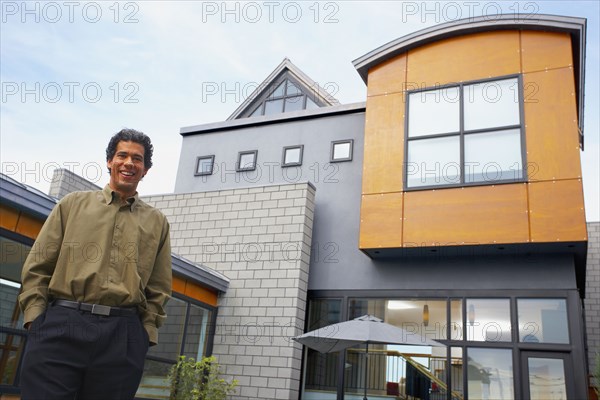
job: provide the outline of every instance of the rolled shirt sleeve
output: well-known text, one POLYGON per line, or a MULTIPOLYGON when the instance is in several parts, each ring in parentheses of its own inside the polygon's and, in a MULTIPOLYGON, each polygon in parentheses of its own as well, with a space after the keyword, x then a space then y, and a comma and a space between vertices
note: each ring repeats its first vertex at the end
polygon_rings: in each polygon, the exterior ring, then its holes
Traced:
POLYGON ((154 345, 158 343, 158 328, 162 326, 166 318, 166 312, 165 308, 168 301, 171 296, 172 278, 170 235, 170 228, 167 219, 163 215, 163 223, 160 242, 152 272, 145 288, 146 303, 146 307, 142 312, 142 322, 149 336, 150 345, 154 345))
POLYGON ((21 309, 24 314, 24 318, 23 322, 24 326, 31 322, 45 311, 48 301, 48 290, 49 284, 55 269, 63 241, 64 223, 63 206, 64 202, 68 202, 69 198, 65 197, 62 202, 58 203, 51 212, 44 224, 23 266, 21 279, 22 285, 22 291, 18 298, 21 309))

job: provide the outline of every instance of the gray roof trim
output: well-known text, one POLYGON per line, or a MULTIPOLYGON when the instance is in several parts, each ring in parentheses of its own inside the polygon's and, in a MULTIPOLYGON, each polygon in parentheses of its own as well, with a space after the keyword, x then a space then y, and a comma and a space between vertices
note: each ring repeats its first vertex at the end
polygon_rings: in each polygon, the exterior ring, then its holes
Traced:
POLYGON ((0 203, 10 206, 19 210, 24 211, 38 218, 45 219, 57 203, 57 199, 27 185, 23 184, 4 174, 0 174, 0 203))
POLYGON ((458 20, 433 26, 407 35, 385 44, 353 61, 354 66, 365 83, 367 83, 369 69, 405 52, 432 42, 473 33, 500 30, 535 30, 565 32, 571 34, 576 84, 578 95, 578 115, 581 146, 583 150, 584 89, 585 73, 586 18, 539 14, 528 17, 511 14, 504 14, 500 15, 488 15, 458 20))
MULTIPOLYGON (((38 190, 27 185, 21 183, 6 175, 0 173, 0 204, 5 204, 12 207, 43 220, 46 219, 58 201, 56 198, 49 196, 38 190)), ((229 279, 223 275, 203 265, 194 263, 177 255, 172 252, 171 256, 173 271, 186 278, 201 284, 215 289, 221 292, 225 292, 229 285, 229 279)))
POLYGON ((364 101, 359 103, 345 104, 309 110, 301 110, 292 112, 276 114, 268 116, 261 116, 245 118, 185 127, 180 128, 180 135, 184 136, 207 133, 226 130, 238 129, 256 126, 289 122, 301 120, 328 117, 337 115, 364 112, 366 104, 364 101))
POLYGON ((249 106, 267 90, 270 86, 281 74, 287 70, 297 81, 303 85, 305 91, 309 91, 325 104, 330 106, 340 104, 339 101, 332 96, 328 95, 321 95, 329 93, 325 89, 321 88, 318 84, 296 66, 286 57, 269 75, 242 103, 226 120, 234 120, 244 113, 249 106))
POLYGON ((172 254, 172 266, 173 272, 185 277, 186 278, 204 286, 208 286, 217 290, 220 292, 226 292, 229 286, 230 280, 224 275, 201 264, 194 263, 178 255, 172 254))

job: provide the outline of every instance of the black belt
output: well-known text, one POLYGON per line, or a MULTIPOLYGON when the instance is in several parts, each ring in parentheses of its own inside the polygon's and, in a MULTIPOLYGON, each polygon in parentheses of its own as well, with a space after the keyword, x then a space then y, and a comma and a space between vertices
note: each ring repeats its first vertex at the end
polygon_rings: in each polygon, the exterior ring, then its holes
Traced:
POLYGON ((90 313, 94 315, 109 316, 129 316, 137 314, 137 307, 130 307, 126 308, 122 307, 114 307, 97 304, 93 304, 58 299, 54 300, 52 304, 59 306, 78 310, 90 313))

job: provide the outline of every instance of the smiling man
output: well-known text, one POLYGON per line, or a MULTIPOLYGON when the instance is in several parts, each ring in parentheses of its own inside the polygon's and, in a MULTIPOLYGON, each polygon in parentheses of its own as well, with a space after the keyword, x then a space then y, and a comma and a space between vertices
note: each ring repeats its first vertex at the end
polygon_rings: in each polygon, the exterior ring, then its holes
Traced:
POLYGON ((132 399, 140 382, 148 347, 158 342, 158 329, 166 317, 165 306, 171 294, 171 259, 168 222, 162 213, 139 199, 136 187, 152 166, 153 145, 147 135, 131 129, 123 129, 111 138, 106 153, 110 180, 103 190, 90 192, 75 192, 64 197, 55 207, 46 221, 24 265, 22 275, 22 291, 19 300, 24 316, 24 325, 29 331, 20 377, 22 400, 37 399, 132 399))

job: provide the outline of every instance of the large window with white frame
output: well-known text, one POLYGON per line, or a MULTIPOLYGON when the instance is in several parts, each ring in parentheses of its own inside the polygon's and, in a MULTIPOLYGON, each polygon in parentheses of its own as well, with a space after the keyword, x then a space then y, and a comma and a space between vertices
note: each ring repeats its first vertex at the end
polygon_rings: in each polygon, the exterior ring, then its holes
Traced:
POLYGON ((504 183, 525 180, 525 162, 522 83, 520 75, 505 77, 416 90, 407 92, 405 133, 405 158, 404 187, 408 189, 448 186, 459 186, 504 183))

